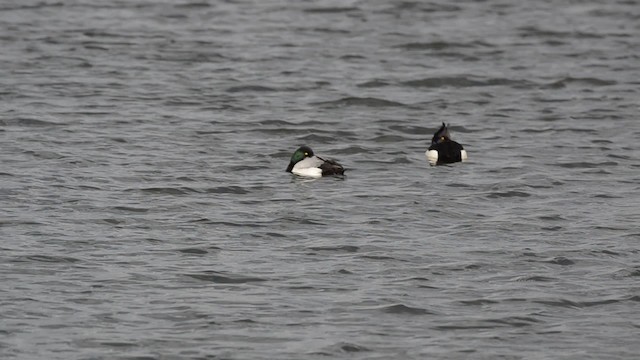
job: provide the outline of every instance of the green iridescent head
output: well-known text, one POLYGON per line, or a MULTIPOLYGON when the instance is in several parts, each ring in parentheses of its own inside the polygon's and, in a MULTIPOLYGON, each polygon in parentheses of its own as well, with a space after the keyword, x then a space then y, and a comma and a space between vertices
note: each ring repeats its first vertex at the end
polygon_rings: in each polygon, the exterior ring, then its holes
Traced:
POLYGON ((286 171, 291 172, 296 163, 308 157, 312 157, 315 155, 314 154, 311 148, 307 146, 302 146, 296 150, 293 154, 292 156, 289 164, 286 171))

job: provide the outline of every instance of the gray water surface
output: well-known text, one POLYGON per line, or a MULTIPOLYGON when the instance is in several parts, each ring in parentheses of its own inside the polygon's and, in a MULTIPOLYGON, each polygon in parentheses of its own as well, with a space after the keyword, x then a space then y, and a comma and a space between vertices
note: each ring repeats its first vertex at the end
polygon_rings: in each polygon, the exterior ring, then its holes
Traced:
POLYGON ((640 3, 636 1, 196 1, 8 1, 0 3, 0 358, 9 359, 636 359, 640 350, 640 145, 640 3), (347 176, 308 181, 284 172, 293 151, 305 143, 319 154, 339 160, 348 170, 347 176), (450 123, 452 136, 466 147, 470 162, 430 168, 423 154, 440 123, 450 123))

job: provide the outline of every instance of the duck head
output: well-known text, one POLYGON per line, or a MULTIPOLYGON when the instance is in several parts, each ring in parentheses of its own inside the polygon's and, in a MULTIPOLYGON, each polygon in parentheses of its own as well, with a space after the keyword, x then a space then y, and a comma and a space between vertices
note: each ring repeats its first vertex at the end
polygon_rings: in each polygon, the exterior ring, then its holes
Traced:
POLYGON ((296 163, 297 163, 306 158, 315 156, 311 148, 307 146, 301 146, 294 152, 292 156, 289 164, 286 170, 287 172, 291 172, 296 163))
POLYGON ((441 143, 445 141, 451 140, 449 132, 447 127, 445 123, 443 121, 442 125, 438 131, 437 130, 433 137, 431 144, 433 145, 441 143))

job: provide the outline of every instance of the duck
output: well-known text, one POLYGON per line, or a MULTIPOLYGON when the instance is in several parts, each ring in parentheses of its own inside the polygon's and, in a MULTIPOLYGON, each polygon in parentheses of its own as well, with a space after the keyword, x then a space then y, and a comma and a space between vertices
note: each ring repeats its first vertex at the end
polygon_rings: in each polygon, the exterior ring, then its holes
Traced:
POLYGON ((451 139, 447 125, 443 122, 441 127, 437 130, 433 136, 429 149, 424 153, 428 161, 432 166, 458 162, 465 161, 467 160, 467 153, 461 144, 451 139))
POLYGON ((299 176, 318 178, 323 176, 340 175, 344 175, 345 170, 342 165, 333 160, 324 159, 314 154, 313 150, 308 146, 305 145, 298 148, 293 154, 286 171, 299 176))

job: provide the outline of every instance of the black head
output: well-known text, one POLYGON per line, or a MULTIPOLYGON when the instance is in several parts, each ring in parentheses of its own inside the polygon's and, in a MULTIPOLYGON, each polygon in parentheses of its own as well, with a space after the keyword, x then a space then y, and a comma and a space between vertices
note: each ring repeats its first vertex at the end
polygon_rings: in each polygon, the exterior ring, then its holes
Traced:
POLYGON ((441 143, 445 141, 451 140, 449 132, 446 124, 443 122, 441 127, 440 128, 434 135, 432 139, 432 143, 431 144, 433 145, 441 143))
POLYGON ((315 155, 314 154, 311 148, 305 145, 306 146, 302 146, 295 151, 292 156, 289 164, 286 170, 287 172, 291 172, 296 163, 308 157, 312 157, 315 155))

